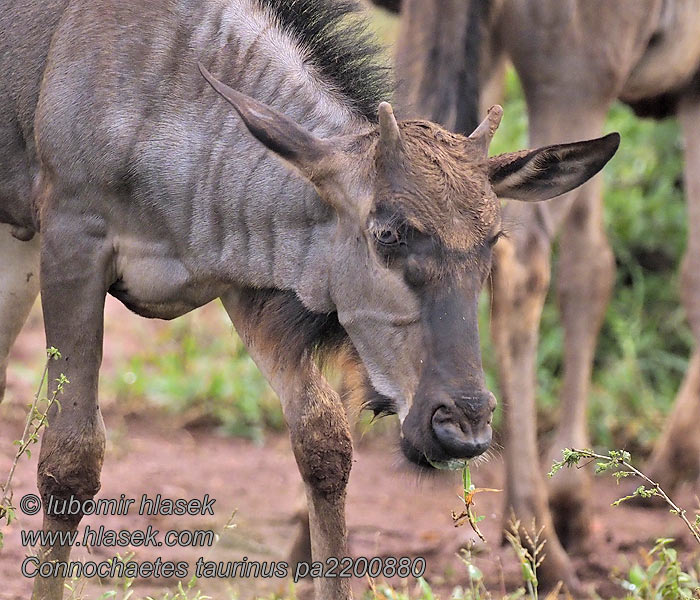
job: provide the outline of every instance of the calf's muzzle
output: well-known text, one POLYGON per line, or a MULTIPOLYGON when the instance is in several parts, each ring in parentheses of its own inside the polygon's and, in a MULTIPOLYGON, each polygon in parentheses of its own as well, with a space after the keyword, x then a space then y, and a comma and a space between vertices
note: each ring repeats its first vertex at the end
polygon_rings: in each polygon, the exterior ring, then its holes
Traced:
POLYGON ((432 431, 440 448, 449 459, 466 459, 475 457, 485 452, 491 443, 492 435, 491 423, 492 415, 496 405, 496 400, 492 393, 488 392, 475 396, 470 396, 451 403, 451 405, 444 404, 438 407, 433 414, 431 420, 432 431))

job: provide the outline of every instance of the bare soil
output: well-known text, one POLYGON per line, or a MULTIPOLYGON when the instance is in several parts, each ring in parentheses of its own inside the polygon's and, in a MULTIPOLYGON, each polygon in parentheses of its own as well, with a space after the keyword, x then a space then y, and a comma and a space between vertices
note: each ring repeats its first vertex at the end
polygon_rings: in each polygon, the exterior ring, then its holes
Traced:
MULTIPOLYGON (((164 560, 187 561, 193 570, 196 558, 223 562, 240 560, 285 561, 296 534, 296 515, 303 504, 302 485, 285 435, 268 436, 264 445, 218 435, 213 429, 186 430, 176 419, 147 408, 126 414, 109 398, 103 400, 108 442, 99 498, 140 498, 144 494, 169 498, 215 498, 215 516, 139 516, 134 508, 126 515, 85 517, 80 527, 144 530, 150 525, 163 533, 169 529, 214 530, 221 536, 213 548, 170 547, 121 549, 122 554, 135 551, 134 561, 152 561, 159 556, 164 560), (234 510, 233 527, 224 529, 234 510)), ((395 435, 390 431, 382 436, 371 435, 355 441, 355 462, 349 486, 347 505, 350 553, 354 556, 421 556, 427 560, 427 578, 443 600, 455 585, 467 585, 467 572, 456 553, 476 537, 468 526, 455 529, 450 511, 460 509, 458 475, 423 476, 405 465, 398 452, 395 435)), ((594 490, 594 553, 575 558, 581 578, 605 599, 624 592, 610 577, 610 572, 625 572, 633 562, 645 562, 645 551, 659 537, 672 537, 685 560, 696 549, 680 521, 663 508, 650 510, 628 506, 611 509, 610 504, 621 492, 609 478, 597 478, 594 490)), ((39 376, 44 339, 39 311, 34 311, 12 354, 6 401, 0 407, 0 477, 4 482, 15 448, 11 441, 20 437, 27 406, 39 376)), ((475 543, 476 564, 485 574, 490 589, 495 592, 512 591, 519 584, 519 569, 511 549, 501 545, 503 494, 479 494, 476 509, 486 517, 481 526, 489 544, 475 543)), ((110 299, 107 308, 104 370, 118 369, 124 357, 144 346, 163 323, 139 319, 110 299)), ((20 565, 28 551, 20 545, 20 530, 41 528, 41 517, 20 515, 19 521, 5 531, 5 547, 0 553, 0 600, 30 598, 31 582, 20 574, 20 565)), ((201 579, 196 586, 216 600, 229 598, 235 592, 245 599, 289 591, 289 579, 201 579)), ((35 481, 37 449, 30 460, 22 459, 14 480, 15 505, 26 493, 36 493, 35 481)), ((478 486, 501 488, 503 483, 503 460, 497 456, 473 471, 478 486)), ((174 580, 135 580, 132 600, 174 589, 174 580)), ((114 582, 92 579, 82 582, 81 598, 93 599, 116 587, 114 582)), ((115 556, 114 548, 75 548, 71 558, 101 561, 115 556)), ((689 487, 680 491, 677 502, 688 507, 696 506, 695 491, 689 487)), ((394 579, 393 585, 415 590, 415 579, 404 582, 394 579)), ((354 580, 357 593, 367 588, 367 580, 354 580)))

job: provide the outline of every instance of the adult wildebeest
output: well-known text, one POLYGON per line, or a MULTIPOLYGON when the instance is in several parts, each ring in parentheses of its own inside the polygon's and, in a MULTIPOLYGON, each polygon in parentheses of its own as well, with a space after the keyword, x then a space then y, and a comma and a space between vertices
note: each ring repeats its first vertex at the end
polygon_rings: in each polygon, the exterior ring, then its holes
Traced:
MULTIPOLYGON (((353 454, 345 415, 337 396, 324 380, 314 359, 342 346, 350 350, 366 374, 369 407, 400 414, 403 451, 414 462, 446 463, 476 455, 488 448, 495 398, 484 386, 476 320, 477 296, 489 269, 492 249, 501 232, 498 195, 537 201, 566 192, 592 177, 617 150, 618 135, 487 158, 489 143, 502 115, 497 106, 469 137, 452 134, 428 121, 397 121, 385 100, 391 95, 372 45, 348 16, 355 3, 329 0, 152 0, 12 0, 0 14, 0 220, 2 224, 2 361, 35 295, 38 263, 47 343, 60 349, 63 358, 50 364, 51 382, 64 372, 70 381, 59 411, 51 410, 39 457, 38 482, 42 497, 90 499, 97 493, 104 450, 104 428, 97 401, 105 295, 109 292, 140 316, 171 319, 220 297, 249 351, 281 399, 297 462, 306 486, 314 560, 346 555, 344 496, 353 454)), ((317 579, 317 596, 337 600, 351 596, 346 579, 317 579)), ((62 577, 35 580, 35 599, 58 600, 62 594, 62 577)), ((75 530, 81 518, 44 514, 45 531, 75 530)), ((41 560, 66 561, 71 548, 59 546, 41 548, 41 560)))
MULTIPOLYGON (((527 101, 532 144, 545 144, 598 135, 611 102, 620 97, 641 115, 660 117, 677 113, 685 140, 685 185, 688 207, 689 236, 682 274, 682 298, 695 339, 700 341, 700 0, 404 0, 397 60, 405 94, 416 113, 459 131, 474 118, 474 109, 464 102, 461 74, 478 68, 462 49, 469 43, 481 43, 480 72, 485 95, 498 88, 505 56, 511 60, 520 78, 527 101)), ((543 464, 550 465, 564 447, 587 447, 586 408, 595 343, 614 280, 614 261, 602 224, 601 181, 598 177, 562 201, 530 206, 511 204, 506 209, 507 220, 518 224, 497 250, 494 273, 493 330, 499 357, 502 394, 507 407, 506 428, 507 502, 526 523, 533 516, 547 528, 549 557, 541 570, 551 580, 562 579, 575 584, 575 574, 552 529, 554 523, 567 547, 585 543, 589 530, 589 478, 584 470, 571 470, 549 482, 549 501, 555 521, 551 520, 535 442, 535 359, 540 314, 550 280, 550 246, 555 235, 561 231, 558 289, 565 337, 561 422, 543 464)), ((700 356, 696 347, 672 414, 651 459, 649 474, 670 489, 683 479, 696 480, 700 472, 700 356)))

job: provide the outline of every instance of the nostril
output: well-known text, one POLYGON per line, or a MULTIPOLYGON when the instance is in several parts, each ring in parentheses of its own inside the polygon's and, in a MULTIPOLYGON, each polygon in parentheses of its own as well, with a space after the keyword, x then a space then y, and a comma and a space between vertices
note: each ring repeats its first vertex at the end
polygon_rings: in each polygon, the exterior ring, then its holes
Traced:
POLYGON ((434 413, 432 419, 434 426, 436 423, 441 424, 448 423, 452 421, 452 416, 448 408, 444 406, 440 406, 434 413))

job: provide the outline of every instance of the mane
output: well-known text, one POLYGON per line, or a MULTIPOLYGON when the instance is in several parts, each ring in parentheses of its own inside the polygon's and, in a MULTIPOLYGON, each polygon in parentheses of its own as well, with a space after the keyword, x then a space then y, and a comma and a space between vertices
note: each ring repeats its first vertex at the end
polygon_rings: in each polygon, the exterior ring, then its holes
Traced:
POLYGON ((380 102, 390 99, 393 93, 393 86, 383 50, 369 31, 366 18, 358 14, 362 10, 357 0, 256 0, 262 8, 268 11, 276 20, 281 28, 293 38, 321 75, 343 95, 352 110, 373 122, 377 122, 377 108, 380 102))
POLYGON ((252 330, 262 332, 263 337, 271 346, 276 364, 288 363, 293 364, 300 362, 305 354, 312 355, 321 366, 334 362, 337 357, 350 348, 350 339, 340 323, 336 312, 326 313, 316 313, 306 309, 294 291, 269 288, 251 289, 246 290, 243 306, 252 330))
MULTIPOLYGON (((299 363, 305 355, 313 357, 319 367, 334 365, 343 373, 343 398, 346 408, 351 408, 356 414, 361 410, 371 410, 376 418, 396 413, 396 407, 393 401, 376 391, 370 381, 369 376, 358 354, 347 333, 340 323, 336 312, 324 314, 307 310, 294 291, 268 288, 262 289, 249 288, 243 296, 241 307, 245 312, 247 325, 260 336, 256 343, 265 345, 271 350, 276 364, 294 365, 299 363)), ((246 329, 238 331, 248 344, 246 329)))

